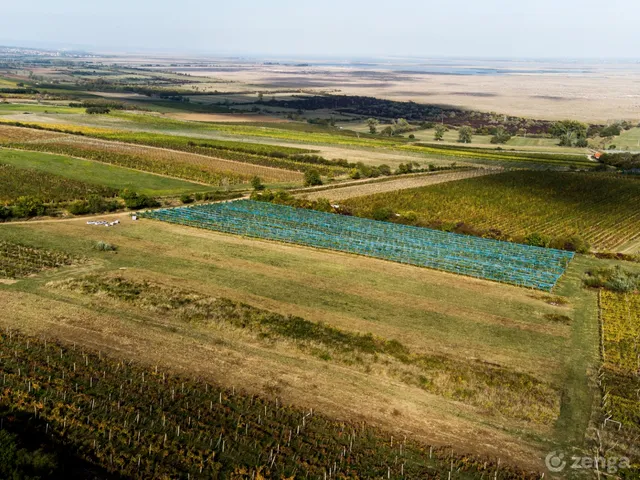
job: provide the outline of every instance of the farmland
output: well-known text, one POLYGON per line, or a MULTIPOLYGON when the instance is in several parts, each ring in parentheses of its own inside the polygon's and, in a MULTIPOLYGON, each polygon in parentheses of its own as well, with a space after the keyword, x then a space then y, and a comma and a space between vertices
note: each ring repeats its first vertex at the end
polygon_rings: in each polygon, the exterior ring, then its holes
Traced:
POLYGON ((208 186, 146 173, 134 170, 66 156, 34 152, 28 152, 0 149, 0 164, 4 164, 6 169, 11 169, 13 176, 3 176, 0 182, 5 193, 2 197, 6 201, 25 195, 35 196, 46 202, 82 199, 92 194, 113 198, 120 190, 127 188, 146 194, 162 196, 211 190, 208 186))
POLYGON ((157 210, 143 214, 148 218, 231 233, 345 251, 482 278, 549 291, 554 287, 573 255, 569 253, 534 247, 528 247, 399 225, 379 223, 369 220, 343 217, 331 214, 250 201, 236 202, 192 208, 157 210))
MULTIPOLYGON (((112 197, 118 194, 116 190, 94 184, 74 180, 33 169, 17 168, 7 164, 0 163, 0 201, 4 204, 11 204, 21 197, 29 196, 36 197, 45 202, 59 202, 85 198, 91 195, 97 195, 105 197, 112 197)), ((3 155, 0 155, 0 162, 4 161, 3 155)))
POLYGON ((603 374, 601 383, 604 395, 603 409, 609 420, 620 426, 622 434, 613 440, 618 442, 618 447, 623 454, 637 458, 637 444, 634 440, 640 430, 640 409, 637 399, 637 392, 640 386, 638 358, 640 354, 638 342, 640 335, 640 296, 636 293, 618 293, 601 289, 600 298, 602 333, 603 374))
MULTIPOLYGON (((118 228, 94 230, 81 220, 27 225, 3 225, 0 232, 7 241, 29 238, 29 246, 53 250, 68 249, 86 258, 81 266, 46 273, 0 288, 0 298, 10 308, 0 315, 2 325, 18 325, 29 333, 46 334, 85 345, 128 358, 131 354, 151 367, 158 363, 238 387, 242 385, 255 393, 276 392, 283 402, 312 405, 321 412, 347 419, 356 414, 393 430, 400 426, 437 445, 453 443, 464 452, 473 444, 476 433, 482 430, 496 446, 517 439, 522 448, 511 453, 526 465, 537 465, 538 452, 557 442, 572 441, 573 430, 553 428, 558 418, 571 418, 574 425, 581 426, 589 415, 589 386, 570 381, 572 407, 560 406, 564 381, 586 367, 562 352, 577 350, 591 362, 597 359, 597 349, 590 349, 590 317, 582 317, 582 302, 595 302, 591 297, 572 299, 562 305, 530 290, 369 258, 242 238, 160 222, 124 222, 118 228), (103 294, 100 289, 122 276, 119 286, 146 284, 165 303, 173 295, 163 289, 178 287, 195 302, 224 298, 287 317, 292 315, 310 323, 260 315, 261 320, 230 321, 214 313, 215 323, 187 320, 159 306, 144 292, 138 301, 103 294), (96 251, 91 246, 100 239, 119 246, 117 256, 96 251), (43 310, 50 312, 51 322, 40 322, 43 310), (343 339, 350 350, 345 352, 334 338, 343 339), (365 401, 374 408, 363 412, 360 406, 365 401), (443 425, 457 425, 454 436, 443 425), (360 336, 372 333, 373 343, 360 336), (570 319, 568 323, 556 321, 559 317, 570 319)), ((585 266, 575 259, 557 288, 557 294, 569 293, 577 273, 585 266)), ((113 292, 129 291, 115 286, 113 292)))
POLYGON ((574 235, 582 236, 597 250, 611 250, 640 236, 640 214, 635 206, 640 198, 640 183, 633 179, 614 176, 601 176, 579 173, 561 173, 514 171, 409 190, 405 190, 346 200, 344 204, 352 209, 356 214, 367 216, 376 207, 387 207, 401 215, 408 215, 412 212, 418 219, 418 224, 426 225, 442 223, 454 225, 460 222, 486 232, 493 230, 502 235, 522 238, 535 233, 551 238, 574 235))
MULTIPOLYGON (((442 448, 428 451, 401 438, 391 443, 377 430, 362 424, 337 422, 313 413, 236 391, 198 379, 169 375, 165 372, 107 358, 99 353, 85 351, 8 332, 0 336, 0 353, 4 375, 1 414, 13 417, 4 428, 22 436, 42 437, 49 453, 64 449, 96 469, 114 474, 130 476, 186 478, 209 478, 232 475, 236 478, 294 476, 301 471, 314 476, 381 477, 391 474, 411 478, 454 473, 460 479, 471 479, 482 473, 490 473, 501 480, 516 477, 527 480, 537 478, 536 474, 498 466, 472 457, 455 457, 442 448), (27 422, 25 416, 34 414, 32 421, 27 422)), ((74 466, 58 465, 60 476, 70 475, 74 466)))
POLYGON ((0 279, 13 279, 42 271, 42 270, 59 267, 72 264, 78 260, 67 254, 62 251, 52 251, 44 249, 35 248, 9 242, 0 241, 0 279))
MULTIPOLYGON (((41 141, 42 131, 15 127, 0 127, 0 142, 13 148, 32 150, 75 156, 149 172, 162 174, 216 185, 220 185, 224 179, 231 183, 246 183, 253 175, 260 175, 268 181, 291 181, 300 179, 301 175, 270 167, 271 165, 284 163, 288 166, 295 163, 284 160, 264 158, 256 155, 238 153, 228 150, 223 150, 222 157, 233 157, 240 160, 231 160, 215 157, 220 150, 201 147, 188 147, 187 141, 170 143, 169 146, 182 150, 191 150, 199 154, 181 153, 164 148, 158 149, 136 148, 118 143, 89 141, 82 137, 60 134, 45 135, 46 141, 41 141), (248 157, 258 164, 254 166, 251 161, 245 162, 248 157), (265 163, 268 168, 260 168, 259 163, 265 163)), ((151 145, 166 147, 166 143, 159 140, 163 136, 156 136, 156 141, 148 141, 151 145)), ((146 143, 136 134, 132 134, 127 138, 134 143, 146 143)), ((102 134, 102 136, 121 138, 116 133, 112 135, 102 134)))
MULTIPOLYGON (((34 450, 44 478, 296 478, 401 478, 529 480, 570 478, 548 472, 543 459, 554 450, 568 455, 637 455, 638 286, 625 281, 620 265, 637 275, 640 240, 640 187, 623 152, 597 162, 591 157, 605 125, 566 122, 433 103, 371 97, 340 84, 343 67, 325 67, 340 81, 314 86, 306 74, 282 80, 287 63, 249 68, 273 69, 273 79, 250 84, 236 79, 248 67, 244 60, 220 61, 220 77, 202 77, 203 59, 67 57, 60 58, 9 56, 0 66, 0 176, 0 359, 4 375, 0 401, 0 442, 34 450), (490 143, 499 130, 512 136, 502 144, 490 143), (441 142, 433 138, 443 124, 447 129, 441 142), (469 143, 458 140, 468 126, 469 143), (606 289, 627 287, 624 294, 606 289)), ((414 74, 374 71, 363 65, 359 74, 377 84, 391 78, 399 85, 414 74)), ((619 148, 636 142, 635 123, 624 121, 621 136, 604 137, 619 148)), ((621 478, 637 477, 636 463, 621 478)))

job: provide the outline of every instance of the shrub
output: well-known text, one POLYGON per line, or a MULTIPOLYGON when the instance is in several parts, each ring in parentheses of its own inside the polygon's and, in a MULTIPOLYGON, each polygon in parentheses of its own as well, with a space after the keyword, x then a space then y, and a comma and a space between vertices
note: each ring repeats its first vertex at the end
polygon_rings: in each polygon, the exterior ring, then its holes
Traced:
POLYGON ((577 235, 573 235, 565 238, 559 238, 553 239, 550 245, 553 248, 576 252, 577 253, 588 253, 590 250, 590 244, 583 238, 577 235))
POLYGON ((258 191, 266 189, 265 188, 265 187, 262 183, 260 177, 256 176, 254 176, 251 180, 251 184, 253 189, 258 191))
POLYGON ((0 206, 0 221, 4 221, 12 217, 13 213, 11 209, 5 206, 0 206))
POLYGON ((551 244, 551 239, 546 236, 536 232, 530 234, 524 239, 524 243, 528 245, 542 247, 547 247, 551 244))
POLYGON ((316 186, 324 184, 321 179, 320 175, 318 171, 314 169, 310 169, 305 172, 304 177, 304 186, 316 186))
POLYGON ((31 217, 44 215, 46 211, 46 208, 41 200, 37 198, 28 196, 23 196, 18 198, 14 206, 13 215, 17 217, 31 217))
POLYGON ((189 204, 194 202, 194 198, 191 195, 187 194, 183 194, 180 198, 181 203, 185 204, 189 204))
POLYGON ((139 194, 126 189, 121 193, 121 197, 125 201, 125 205, 127 208, 135 210, 145 208, 152 208, 160 206, 160 204, 157 200, 153 198, 143 194, 139 194))
POLYGON ((394 212, 388 207, 376 207, 372 212, 371 216, 374 220, 383 221, 389 220, 394 214, 394 212))
POLYGON ((90 208, 88 202, 80 200, 78 200, 71 203, 67 208, 68 212, 74 215, 82 215, 90 213, 90 208))
POLYGON ((103 241, 99 241, 94 245, 94 249, 100 251, 115 251, 117 250, 117 246, 108 243, 103 241))
POLYGON ((108 107, 104 106, 92 106, 87 108, 86 108, 85 112, 88 114, 106 114, 110 113, 110 109, 108 107))
POLYGON ((620 293, 628 293, 640 289, 640 274, 630 272, 618 266, 614 268, 605 268, 589 271, 588 276, 584 282, 586 286, 596 288, 603 288, 620 293))

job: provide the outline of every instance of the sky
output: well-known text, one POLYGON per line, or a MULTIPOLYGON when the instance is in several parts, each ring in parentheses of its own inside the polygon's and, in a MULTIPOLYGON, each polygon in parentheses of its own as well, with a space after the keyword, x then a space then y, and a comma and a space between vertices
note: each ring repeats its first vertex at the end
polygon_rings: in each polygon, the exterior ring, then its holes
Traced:
POLYGON ((306 56, 379 58, 385 56, 510 58, 638 58, 640 42, 640 0, 406 0, 402 1, 378 0, 112 0, 31 0, 27 2, 7 1, 0 10, 0 45, 87 49, 92 51, 191 53, 223 55, 288 56, 302 58, 306 56))

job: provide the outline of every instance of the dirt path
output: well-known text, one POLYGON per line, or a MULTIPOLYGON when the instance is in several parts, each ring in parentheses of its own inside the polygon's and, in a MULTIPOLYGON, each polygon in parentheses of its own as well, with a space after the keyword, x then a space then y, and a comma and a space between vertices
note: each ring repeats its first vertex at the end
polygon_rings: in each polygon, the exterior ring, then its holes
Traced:
POLYGON ((350 198, 398 190, 414 188, 448 182, 498 173, 503 169, 496 168, 494 169, 485 169, 469 170, 446 173, 416 176, 395 179, 382 182, 358 184, 310 192, 302 192, 297 195, 313 200, 320 198, 328 198, 331 200, 344 200, 350 198))

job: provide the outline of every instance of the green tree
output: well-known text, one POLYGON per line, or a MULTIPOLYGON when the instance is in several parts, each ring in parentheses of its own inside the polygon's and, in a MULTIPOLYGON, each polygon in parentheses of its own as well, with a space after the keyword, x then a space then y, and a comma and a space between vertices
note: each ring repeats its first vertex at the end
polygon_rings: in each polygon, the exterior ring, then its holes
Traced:
POLYGON ((496 127, 495 133, 492 137, 490 141, 493 144, 504 144, 508 142, 511 138, 510 133, 502 126, 496 127))
POLYGON ((392 126, 386 126, 381 132, 382 135, 391 137, 394 133, 392 126))
POLYGON ((254 176, 251 181, 251 184, 253 189, 258 191, 266 189, 265 188, 265 187, 262 183, 260 177, 256 176, 254 176))
POLYGON ((442 141, 447 130, 447 129, 444 125, 440 124, 439 124, 435 126, 434 139, 434 140, 438 141, 442 141))
POLYGON ((304 186, 313 186, 322 185, 323 183, 321 179, 320 175, 318 171, 314 169, 308 169, 304 174, 304 186))
POLYGON ((564 120, 554 123, 550 129, 550 133, 554 136, 560 139, 559 146, 575 146, 578 141, 587 138, 588 128, 588 124, 573 120, 564 120))
POLYGON ((458 141, 461 143, 471 143, 472 141, 473 135, 473 131, 471 127, 467 126, 460 127, 458 141))
POLYGON ((373 134, 377 133, 377 126, 379 123, 378 119, 372 118, 368 118, 366 122, 369 128, 369 133, 373 134))

